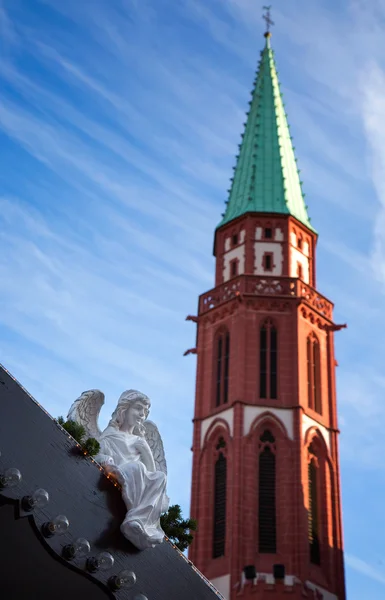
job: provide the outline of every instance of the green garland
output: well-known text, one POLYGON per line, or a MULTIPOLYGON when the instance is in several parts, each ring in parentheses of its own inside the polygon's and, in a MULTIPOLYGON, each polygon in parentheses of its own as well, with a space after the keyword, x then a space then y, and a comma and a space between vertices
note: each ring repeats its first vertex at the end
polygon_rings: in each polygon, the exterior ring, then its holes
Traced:
POLYGON ((97 455, 100 451, 100 444, 95 438, 91 437, 84 440, 86 433, 85 428, 81 425, 72 420, 64 421, 64 418, 60 416, 56 421, 81 445, 84 454, 92 457, 97 455))

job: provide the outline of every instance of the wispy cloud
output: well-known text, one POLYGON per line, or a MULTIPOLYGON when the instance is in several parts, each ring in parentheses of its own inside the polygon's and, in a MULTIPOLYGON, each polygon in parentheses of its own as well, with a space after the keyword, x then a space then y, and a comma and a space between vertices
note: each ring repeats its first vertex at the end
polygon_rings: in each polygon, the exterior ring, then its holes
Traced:
POLYGON ((346 554, 345 557, 346 564, 351 568, 367 577, 384 585, 385 585, 385 576, 380 569, 369 564, 363 560, 355 556, 349 555, 351 554, 346 554))
MULTIPOLYGON (((64 412, 75 397, 86 387, 100 387, 107 395, 104 421, 123 387, 137 386, 153 396, 153 417, 161 426, 169 456, 171 497, 188 509, 190 454, 195 358, 182 358, 183 351, 194 344, 195 328, 183 322, 186 314, 195 312, 198 294, 213 286, 212 233, 220 218, 247 106, 253 75, 263 41, 255 35, 262 26, 261 15, 253 0, 185 0, 177 4, 162 0, 122 0, 107 4, 102 0, 89 3, 72 0, 4 0, 0 5, 1 42, 5 50, 0 60, 2 149, 0 216, 0 358, 54 415, 64 412)), ((344 423, 341 447, 347 490, 353 483, 352 468, 363 478, 375 468, 381 472, 383 410, 382 343, 384 336, 382 284, 385 280, 383 115, 385 90, 383 30, 384 8, 382 0, 337 2, 331 6, 293 0, 274 9, 274 48, 312 221, 320 234, 317 265, 319 287, 335 300, 338 321, 349 320, 349 329, 338 336, 340 412, 344 423), (359 460, 352 450, 361 445, 359 460)), ((366 521, 357 525, 349 510, 355 501, 345 497, 347 535, 370 528, 370 510, 366 521)), ((348 553, 348 568, 369 574, 353 542, 348 553)), ((372 496, 384 492, 374 477, 367 488, 372 496)))
POLYGON ((384 121, 385 107, 384 95, 385 91, 385 64, 383 68, 373 60, 367 66, 366 74, 362 76, 363 112, 364 122, 370 154, 370 167, 377 196, 381 203, 381 208, 376 217, 375 230, 375 242, 372 255, 373 274, 385 285, 385 186, 383 174, 385 167, 385 150, 383 144, 385 129, 384 121))

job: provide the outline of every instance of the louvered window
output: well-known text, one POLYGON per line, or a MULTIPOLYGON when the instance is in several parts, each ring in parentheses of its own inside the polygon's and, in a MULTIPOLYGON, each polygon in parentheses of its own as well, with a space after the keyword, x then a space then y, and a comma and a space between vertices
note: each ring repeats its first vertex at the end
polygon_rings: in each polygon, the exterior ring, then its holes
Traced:
POLYGON ((308 469, 308 486, 309 488, 308 493, 309 497, 308 518, 308 525, 309 545, 310 559, 311 563, 319 565, 320 563, 320 552, 319 529, 318 495, 318 479, 319 475, 317 466, 314 459, 309 462, 308 469))
POLYGON ((226 458, 221 451, 215 464, 214 485, 214 518, 213 541, 213 558, 217 558, 225 554, 226 530, 226 493, 227 471, 227 463, 226 458))
POLYGON ((259 457, 259 497, 258 516, 259 538, 259 553, 276 553, 276 458, 273 445, 275 441, 273 436, 270 431, 266 430, 259 439, 263 444, 259 457))
POLYGON ((307 339, 307 368, 308 390, 308 406, 320 414, 322 414, 321 383, 320 345, 316 336, 312 334, 307 339))
POLYGON ((277 399, 278 359, 278 335, 277 330, 271 321, 268 321, 263 324, 260 330, 260 398, 265 399, 269 398, 272 399, 277 399))
POLYGON ((227 332, 217 336, 216 359, 216 389, 215 393, 216 401, 216 406, 227 403, 228 401, 229 378, 230 356, 230 334, 227 332))
POLYGON ((227 331, 225 338, 225 353, 224 357, 225 361, 224 367, 224 371, 223 394, 223 403, 228 403, 228 397, 229 375, 230 352, 230 337, 227 331))

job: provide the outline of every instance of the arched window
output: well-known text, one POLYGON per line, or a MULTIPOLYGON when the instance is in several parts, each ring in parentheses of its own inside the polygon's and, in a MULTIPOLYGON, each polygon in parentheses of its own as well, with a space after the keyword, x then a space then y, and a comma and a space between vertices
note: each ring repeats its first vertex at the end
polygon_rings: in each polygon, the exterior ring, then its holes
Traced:
POLYGON ((320 565, 321 560, 320 545, 320 540, 319 535, 320 531, 319 516, 319 469, 317 460, 313 453, 314 452, 311 445, 309 449, 310 454, 308 466, 308 495, 309 499, 308 516, 308 528, 309 544, 310 562, 314 564, 320 565))
POLYGON ((260 437, 259 472, 258 498, 259 496, 258 515, 259 549, 259 553, 276 553, 276 467, 275 444, 275 439, 269 430, 265 430, 260 437))
POLYGON ((216 406, 228 403, 229 370, 230 356, 230 337, 229 332, 222 332, 216 339, 216 387, 215 391, 216 401, 216 406))
POLYGON ((268 398, 273 399, 277 399, 277 365, 278 341, 277 330, 273 323, 269 320, 262 325, 260 332, 260 398, 266 399, 268 398))
POLYGON ((320 345, 317 338, 313 333, 307 337, 307 370, 308 392, 308 406, 320 414, 322 414, 321 383, 320 345))
POLYGON ((217 446, 217 450, 219 452, 214 469, 214 505, 213 540, 213 558, 217 558, 225 555, 226 529, 226 498, 227 476, 227 460, 221 449, 226 447, 226 445, 222 437, 220 439, 217 446))

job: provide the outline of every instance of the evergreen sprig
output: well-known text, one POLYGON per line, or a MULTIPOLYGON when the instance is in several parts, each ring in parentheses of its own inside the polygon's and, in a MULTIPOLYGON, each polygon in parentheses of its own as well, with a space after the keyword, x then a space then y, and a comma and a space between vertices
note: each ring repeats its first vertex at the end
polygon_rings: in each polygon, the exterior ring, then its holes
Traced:
POLYGON ((65 421, 61 415, 56 421, 82 446, 83 451, 90 456, 95 456, 99 453, 100 449, 100 445, 98 441, 94 438, 88 438, 84 440, 86 433, 84 426, 72 420, 65 421))
POLYGON ((167 512, 160 516, 160 520, 161 526, 167 537, 183 552, 190 545, 193 540, 193 536, 190 531, 196 531, 197 527, 197 522, 193 519, 183 519, 180 505, 171 505, 167 512))
POLYGON ((100 451, 100 445, 98 441, 94 438, 88 438, 82 445, 83 450, 90 456, 96 456, 100 451))

